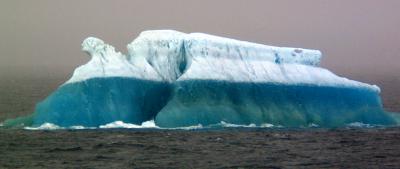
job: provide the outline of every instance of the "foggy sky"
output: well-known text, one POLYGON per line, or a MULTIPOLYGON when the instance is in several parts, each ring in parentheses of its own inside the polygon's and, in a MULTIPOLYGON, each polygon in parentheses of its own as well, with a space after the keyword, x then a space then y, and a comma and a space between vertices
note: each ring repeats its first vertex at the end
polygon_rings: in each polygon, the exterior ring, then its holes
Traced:
POLYGON ((299 1, 287 0, 270 1, 266 0, 244 0, 240 1, 228 0, 144 0, 140 1, 104 0, 66 0, 62 1, 52 0, 1 0, 0 5, 0 76, 7 74, 20 74, 29 73, 50 76, 71 74, 75 67, 89 61, 89 56, 80 51, 80 44, 87 36, 95 36, 114 46, 119 50, 126 54, 126 45, 132 41, 141 31, 152 29, 172 29, 188 33, 193 32, 201 32, 270 45, 319 49, 323 52, 322 66, 331 70, 341 75, 350 76, 359 74, 377 76, 388 74, 399 74, 400 70, 400 0, 303 0, 299 1))

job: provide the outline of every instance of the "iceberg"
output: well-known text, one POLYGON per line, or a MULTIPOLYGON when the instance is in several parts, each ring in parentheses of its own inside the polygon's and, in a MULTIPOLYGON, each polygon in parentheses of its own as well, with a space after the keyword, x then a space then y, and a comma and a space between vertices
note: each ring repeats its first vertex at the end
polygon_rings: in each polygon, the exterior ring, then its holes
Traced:
POLYGON ((91 56, 91 60, 75 70, 71 78, 62 85, 53 93, 37 105, 34 113, 28 117, 5 121, 4 125, 13 125, 23 123, 30 126, 37 127, 43 124, 52 124, 62 127, 78 126, 103 128, 109 124, 117 125, 126 124, 140 125, 145 122, 154 120, 155 126, 163 128, 174 128, 194 126, 208 126, 222 123, 243 126, 262 126, 266 124, 273 126, 302 127, 306 126, 339 127, 356 122, 366 124, 393 125, 397 123, 394 116, 383 110, 379 95, 380 91, 379 87, 343 78, 319 66, 322 55, 320 51, 308 49, 270 46, 199 33, 188 34, 171 30, 154 30, 143 32, 127 46, 128 50, 127 55, 115 51, 113 47, 94 37, 90 37, 83 41, 82 50, 91 56))

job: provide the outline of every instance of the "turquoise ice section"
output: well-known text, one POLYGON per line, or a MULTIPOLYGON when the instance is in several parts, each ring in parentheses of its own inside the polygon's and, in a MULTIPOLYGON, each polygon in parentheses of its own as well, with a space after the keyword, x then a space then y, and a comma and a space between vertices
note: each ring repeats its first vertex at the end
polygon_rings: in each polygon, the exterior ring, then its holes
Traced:
POLYGON ((95 127, 116 121, 123 121, 129 123, 139 124, 145 121, 153 119, 155 116, 168 101, 170 94, 170 87, 169 83, 141 80, 130 78, 96 78, 80 82, 68 84, 62 86, 43 101, 37 105, 33 118, 33 126, 41 125, 46 122, 55 124, 66 127, 77 125, 95 127))
POLYGON ((205 126, 218 123, 222 121, 235 124, 254 124, 259 125, 266 123, 288 127, 293 127, 308 126, 312 124, 324 127, 333 127, 344 126, 353 122, 360 122, 368 124, 381 124, 383 125, 394 124, 393 119, 383 111, 380 99, 376 91, 360 88, 325 87, 306 85, 287 85, 263 83, 239 83, 224 81, 201 80, 176 81, 172 98, 168 103, 157 115, 155 120, 157 125, 161 127, 172 127, 189 126, 201 124, 205 126))
POLYGON ((30 124, 30 126, 39 126, 44 123, 51 123, 64 127, 78 126, 95 127, 116 121, 137 124, 154 119, 157 126, 167 128, 191 126, 200 124, 204 126, 216 124, 223 122, 235 124, 252 124, 261 125, 266 123, 286 127, 306 127, 312 125, 317 125, 321 127, 342 127, 353 122, 359 122, 367 124, 388 125, 394 125, 396 120, 394 115, 383 111, 378 91, 362 88, 328 87, 310 85, 287 85, 268 83, 253 83, 206 80, 191 80, 177 81, 173 83, 160 82, 128 78, 97 78, 75 83, 65 84, 36 106, 34 114, 25 118, 20 118, 8 121, 5 125, 20 125, 20 123, 30 124))

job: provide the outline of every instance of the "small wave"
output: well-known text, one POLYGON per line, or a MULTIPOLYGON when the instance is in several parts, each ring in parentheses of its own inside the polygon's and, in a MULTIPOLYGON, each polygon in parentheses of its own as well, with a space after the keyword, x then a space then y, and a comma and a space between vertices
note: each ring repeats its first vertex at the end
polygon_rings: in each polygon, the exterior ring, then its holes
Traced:
POLYGON ((70 129, 74 130, 91 129, 102 129, 121 128, 133 129, 136 128, 159 128, 159 127, 155 125, 154 120, 152 120, 144 122, 140 125, 133 124, 127 123, 122 122, 124 121, 117 121, 103 125, 101 125, 98 127, 87 127, 78 125, 76 126, 65 127, 61 127, 55 124, 51 123, 44 123, 41 125, 37 127, 24 127, 24 129, 29 130, 51 130, 70 129))
POLYGON ((77 126, 72 126, 67 128, 68 129, 78 130, 91 129, 97 129, 97 127, 91 127, 77 126))
POLYGON ((254 124, 245 125, 235 124, 229 123, 222 121, 221 120, 220 125, 223 127, 256 127, 256 125, 254 124))
POLYGON ((265 128, 278 127, 272 124, 266 123, 265 123, 258 125, 252 123, 247 125, 239 124, 228 123, 223 121, 216 125, 221 125, 219 126, 224 127, 231 128, 229 127, 238 128, 265 128))
POLYGON ((53 130, 62 129, 66 129, 64 128, 59 126, 51 123, 45 123, 37 127, 24 127, 24 129, 31 130, 53 130))
POLYGON ((272 124, 266 123, 264 123, 259 126, 262 128, 267 128, 278 127, 282 127, 280 126, 276 126, 272 124))
POLYGON ((171 128, 161 128, 164 129, 171 129, 186 130, 193 130, 204 129, 205 127, 203 125, 199 124, 198 125, 190 126, 181 127, 171 128))
POLYGON ((228 128, 264 128, 279 127, 272 124, 266 123, 262 124, 257 126, 257 125, 252 123, 252 124, 245 125, 241 124, 236 124, 230 123, 223 121, 220 122, 220 123, 204 126, 201 124, 190 126, 181 127, 171 128, 159 128, 162 129, 171 129, 176 130, 174 129, 181 130, 192 130, 209 129, 228 128))
POLYGON ((98 127, 102 129, 117 128, 126 128, 130 129, 139 128, 160 128, 155 124, 154 120, 151 120, 149 121, 144 122, 140 125, 132 124, 130 123, 126 123, 122 121, 117 121, 110 123, 109 123, 105 125, 101 125, 98 127))
MULTIPOLYGON (((243 124, 234 124, 223 121, 219 122, 221 123, 204 126, 200 124, 191 126, 178 127, 172 128, 161 128, 155 124, 154 120, 144 122, 140 125, 128 123, 121 121, 117 121, 109 123, 104 125, 100 125, 99 127, 92 127, 78 126, 62 127, 52 123, 45 123, 37 127, 24 127, 24 129, 31 130, 49 130, 70 129, 74 130, 91 129, 110 129, 114 128, 137 129, 151 129, 149 128, 155 129, 178 130, 196 130, 207 129, 230 128, 283 128, 284 126, 270 124, 266 123, 258 125, 252 123, 247 125, 243 124)), ((353 122, 346 125, 346 127, 353 128, 367 128, 380 127, 377 125, 367 124, 360 122, 353 122)), ((319 125, 311 123, 307 128, 314 128, 319 127, 319 125)), ((4 124, 0 123, 0 127, 4 124)))
POLYGON ((252 124, 245 125, 241 124, 237 124, 229 123, 222 121, 219 123, 206 126, 201 125, 201 124, 190 126, 179 127, 171 128, 162 128, 156 125, 153 119, 149 121, 145 121, 140 125, 128 123, 126 123, 122 121, 117 121, 109 123, 104 125, 100 125, 99 127, 91 127, 79 126, 61 127, 55 124, 51 123, 45 123, 37 127, 24 127, 24 129, 31 130, 47 130, 68 129, 76 130, 89 129, 109 129, 116 128, 137 129, 144 129, 148 128, 159 129, 183 130, 195 130, 211 128, 264 128, 279 127, 272 124, 266 123, 260 125, 252 124))
POLYGON ((369 128, 376 127, 376 125, 367 124, 360 122, 352 122, 351 124, 350 122, 347 126, 347 127, 356 128, 369 128))
POLYGON ((317 124, 312 123, 308 125, 308 127, 313 128, 318 128, 320 126, 317 124))

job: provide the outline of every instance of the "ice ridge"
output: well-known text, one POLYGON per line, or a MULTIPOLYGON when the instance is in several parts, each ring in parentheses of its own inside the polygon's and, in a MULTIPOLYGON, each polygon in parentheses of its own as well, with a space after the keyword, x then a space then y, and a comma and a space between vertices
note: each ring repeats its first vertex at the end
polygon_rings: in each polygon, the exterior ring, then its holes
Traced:
POLYGON ((308 49, 270 46, 254 43, 226 38, 200 33, 192 33, 188 34, 171 30, 154 30, 143 32, 127 46, 129 55, 125 55, 115 51, 114 47, 104 43, 102 40, 91 37, 87 38, 82 44, 82 50, 89 54, 93 58, 86 64, 76 69, 72 77, 66 83, 78 82, 92 78, 107 77, 130 77, 149 80, 160 81, 164 81, 172 83, 178 80, 202 79, 221 80, 241 82, 263 82, 294 85, 341 86, 348 87, 361 87, 370 89, 379 92, 379 88, 374 85, 370 85, 346 79, 335 75, 328 70, 318 67, 322 56, 320 51, 308 49))

